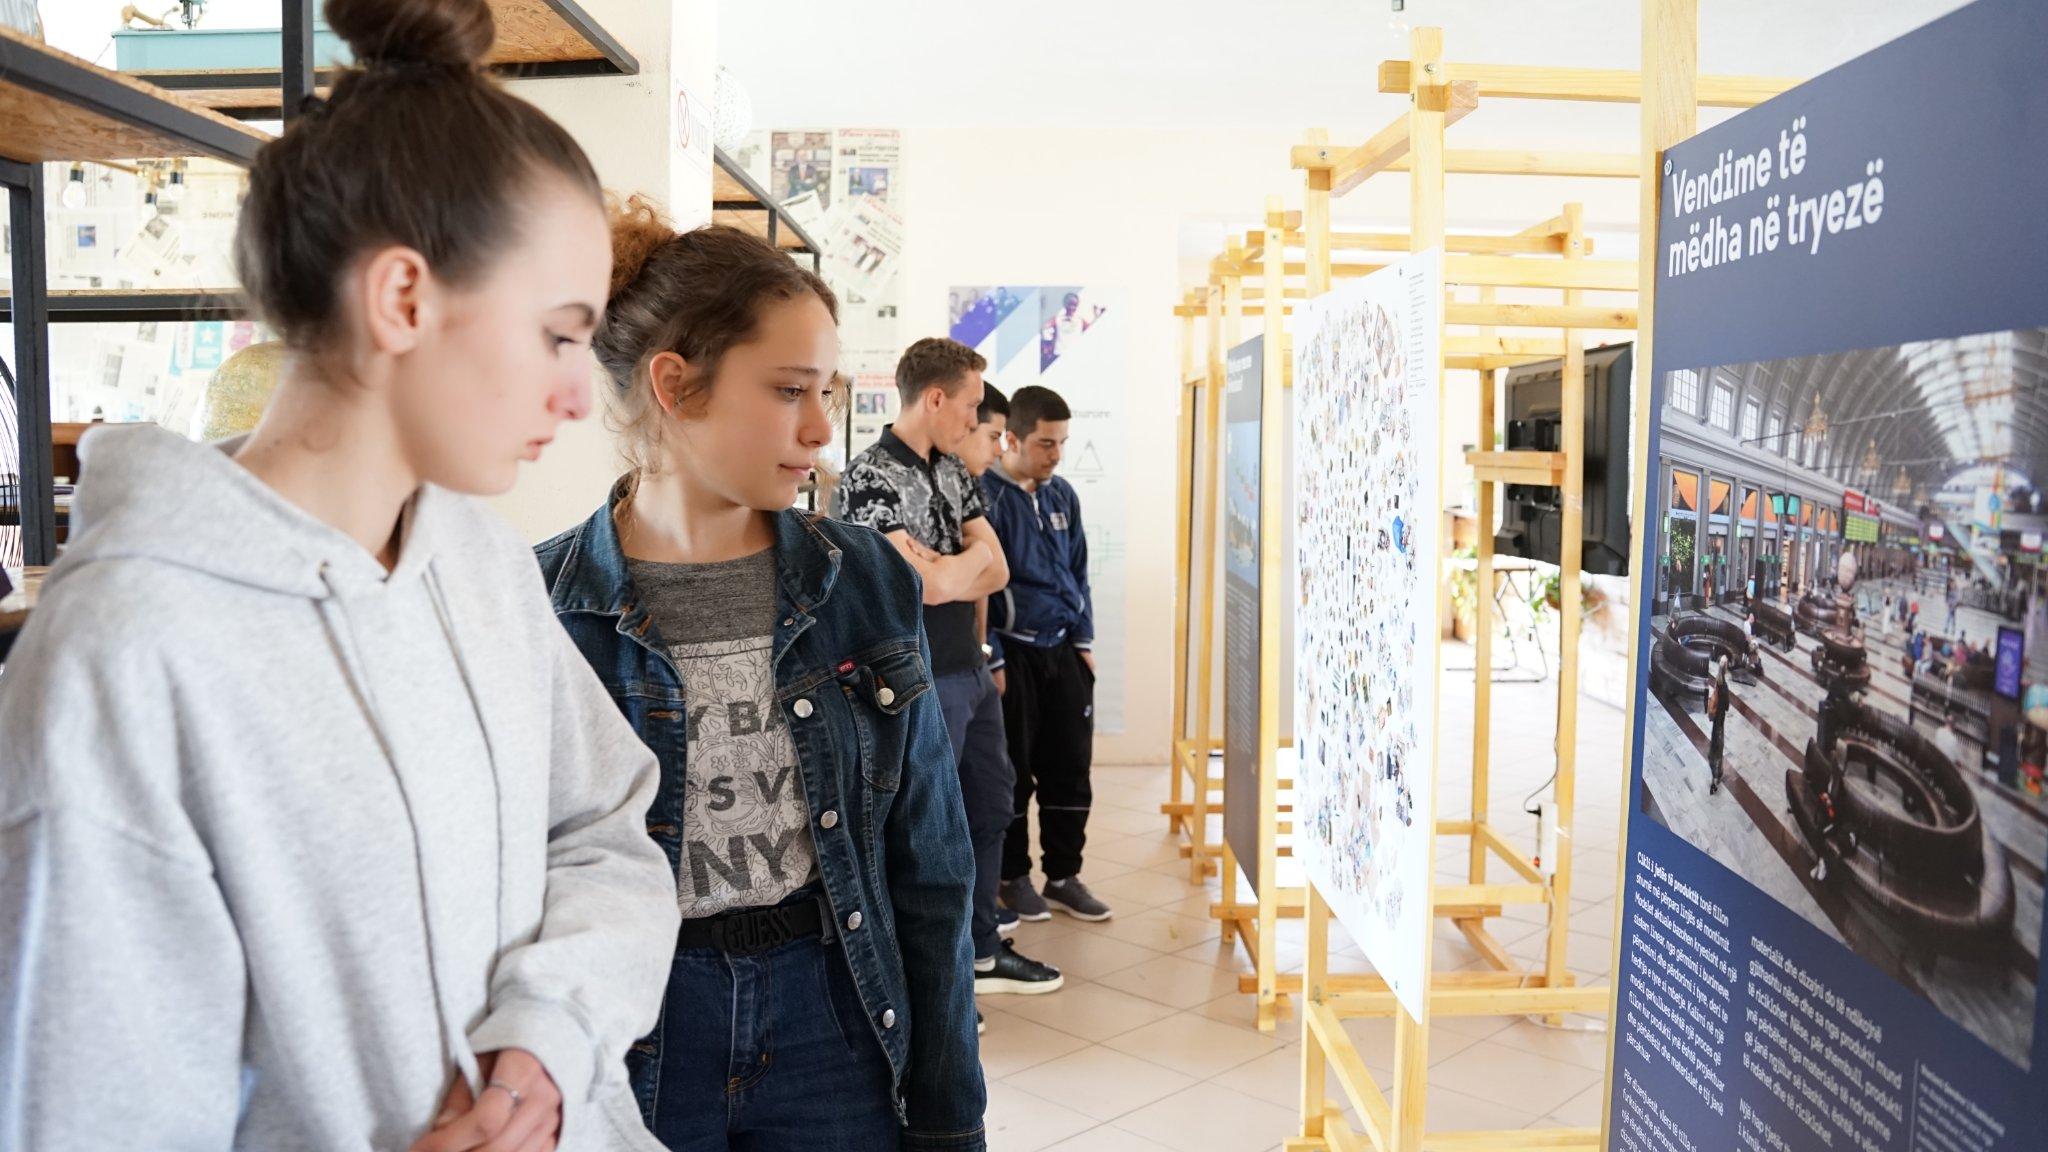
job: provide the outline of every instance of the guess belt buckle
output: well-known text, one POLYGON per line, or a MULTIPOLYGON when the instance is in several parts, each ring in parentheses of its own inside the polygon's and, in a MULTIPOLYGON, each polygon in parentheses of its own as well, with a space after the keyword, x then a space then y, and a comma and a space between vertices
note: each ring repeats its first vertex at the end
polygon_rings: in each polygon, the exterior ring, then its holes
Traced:
POLYGON ((776 948, 795 938, 788 909, 778 907, 748 911, 719 921, 714 925, 720 948, 729 954, 745 956, 776 948))

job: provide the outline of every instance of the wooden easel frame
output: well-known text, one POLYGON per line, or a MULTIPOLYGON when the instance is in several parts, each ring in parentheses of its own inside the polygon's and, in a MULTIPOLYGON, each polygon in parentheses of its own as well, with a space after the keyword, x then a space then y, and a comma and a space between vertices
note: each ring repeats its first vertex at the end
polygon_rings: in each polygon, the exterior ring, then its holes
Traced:
MULTIPOLYGON (((1467 454, 1480 482, 1473 806, 1469 821, 1434 820, 1436 835, 1471 838, 1467 885, 1429 886, 1436 917, 1451 919, 1495 971, 1430 977, 1422 1013, 1412 1014, 1384 990, 1342 991, 1328 973, 1328 907, 1311 882, 1306 901, 1308 952, 1304 977, 1301 1136, 1287 1144, 1291 1152, 1359 1152, 1369 1144, 1376 1152, 1473 1151, 1540 1148, 1590 1152, 1606 1147, 1609 1115, 1599 1128, 1424 1134, 1429 1023, 1435 1015, 1560 1015, 1567 1012, 1614 1013, 1614 988, 1578 988, 1564 969, 1571 877, 1569 840, 1574 788, 1583 460, 1583 350, 1577 329, 1637 327, 1637 379, 1650 381, 1649 324, 1656 246, 1647 241, 1630 285, 1586 261, 1580 207, 1568 204, 1563 215, 1522 234, 1562 236, 1563 273, 1534 275, 1493 258, 1445 256, 1445 282, 1479 285, 1479 303, 1446 305, 1445 324, 1475 326, 1482 346, 1502 327, 1563 329, 1562 452, 1493 452, 1493 369, 1517 362, 1505 346, 1479 349, 1481 449, 1467 454), (1550 878, 1508 843, 1487 818, 1490 681, 1493 484, 1513 482, 1563 488, 1557 792, 1561 849, 1550 878), (1504 903, 1541 902, 1550 907, 1544 970, 1521 974, 1484 927, 1504 903), (1391 1015, 1397 1024, 1392 1099, 1374 1081, 1341 1023, 1345 1017, 1391 1015), (1554 287, 1564 294, 1558 306, 1495 304, 1492 288, 1554 287), (1639 310, 1585 307, 1581 291, 1637 289, 1639 310), (1324 1094, 1332 1072, 1363 1123, 1357 1132, 1324 1094), (1486 884, 1486 865, 1496 855, 1525 881, 1514 885, 1486 884)), ((1774 80, 1711 80, 1697 77, 1697 0, 1644 0, 1644 74, 1446 65, 1440 29, 1414 29, 1409 60, 1382 67, 1382 89, 1401 81, 1411 96, 1410 112, 1361 148, 1335 152, 1315 138, 1308 142, 1308 221, 1327 217, 1326 199, 1403 160, 1411 174, 1411 244, 1416 250, 1443 243, 1444 128, 1455 111, 1485 94, 1541 99, 1642 100, 1642 229, 1654 235, 1661 150, 1691 134, 1702 95, 1740 107, 1762 101, 1790 86, 1774 80)), ((1646 443, 1650 404, 1636 404, 1637 443, 1646 443)), ((1641 511, 1645 468, 1631 477, 1631 508, 1641 511)), ((1309 237, 1310 263, 1327 258, 1328 244, 1309 237)), ((1633 685, 1639 656, 1631 629, 1628 665, 1633 685)), ((1633 597, 1641 597, 1643 575, 1637 565, 1630 574, 1633 597)), ((1445 369, 1463 353, 1445 339, 1445 369)), ((1616 867, 1625 876, 1625 836, 1616 867)))

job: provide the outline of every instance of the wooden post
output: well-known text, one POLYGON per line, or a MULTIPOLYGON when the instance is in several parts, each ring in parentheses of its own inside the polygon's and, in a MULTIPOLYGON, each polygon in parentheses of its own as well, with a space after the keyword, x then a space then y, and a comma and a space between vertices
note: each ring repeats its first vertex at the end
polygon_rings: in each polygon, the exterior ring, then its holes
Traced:
POLYGON ((1223 469, 1223 386, 1227 295, 1234 295, 1238 285, 1233 276, 1221 292, 1213 282, 1208 289, 1208 384, 1202 397, 1202 493, 1196 514, 1202 526, 1202 571, 1196 576, 1194 670, 1194 748, 1188 752, 1188 775, 1194 776, 1194 793, 1188 797, 1188 881, 1199 889, 1206 874, 1208 829, 1208 746, 1214 713, 1214 676, 1217 672, 1217 558, 1224 551, 1217 546, 1217 481, 1223 469))
MULTIPOLYGON (((1492 631, 1494 541, 1493 532, 1498 487, 1483 477, 1477 484, 1474 649, 1475 672, 1471 820, 1473 825, 1468 856, 1468 882, 1474 885, 1485 884, 1490 848, 1482 830, 1490 818, 1490 746, 1492 631)), ((1488 452, 1495 450, 1495 373, 1491 370, 1480 370, 1477 451, 1488 452)), ((1478 298, 1482 306, 1494 303, 1496 291, 1490 286, 1480 288, 1478 298)), ((1492 339, 1496 330, 1489 326, 1478 330, 1482 342, 1492 339)))
MULTIPOLYGON (((1697 132, 1698 40, 1698 0, 1642 0, 1641 181, 1638 306, 1639 320, 1634 352, 1636 388, 1634 443, 1645 446, 1651 443, 1655 370, 1652 344, 1658 249, 1659 198, 1664 151, 1697 132)), ((1641 658, 1635 627, 1629 627, 1628 672, 1631 711, 1624 725, 1623 814, 1631 810, 1629 790, 1634 761, 1635 695, 1641 658)), ((1632 470, 1630 499, 1636 534, 1654 532, 1645 501, 1648 476, 1653 472, 1655 461, 1645 461, 1632 470)), ((1616 865, 1618 874, 1614 935, 1618 955, 1625 896, 1628 821, 1624 818, 1616 865)), ((1647 582, 1640 548, 1633 544, 1630 568, 1631 608, 1642 611, 1647 582)), ((1608 1094, 1603 1106, 1600 1147, 1611 1147, 1613 1063, 1611 1045, 1607 1073, 1608 1094)), ((1618 997, 1622 982, 1616 971, 1609 1006, 1610 1027, 1618 1020, 1618 997)))
MULTIPOLYGON (((1442 246, 1445 233, 1444 178, 1444 131, 1450 91, 1443 59, 1441 28, 1419 27, 1411 31, 1410 182, 1411 252, 1442 246)), ((1430 921, 1431 941, 1425 943, 1423 978, 1423 1009, 1419 1016, 1396 1007, 1395 1089, 1387 1152, 1422 1152, 1428 1080, 1428 989, 1432 986, 1430 958, 1434 924, 1430 921)), ((1429 621, 1428 648, 1432 655, 1429 674, 1441 685, 1441 636, 1436 621, 1429 621)), ((1435 797, 1433 790, 1419 801, 1418 825, 1435 834, 1435 797)), ((1442 443, 1431 446, 1437 461, 1435 491, 1440 508, 1444 473, 1442 443)), ((1424 897, 1424 908, 1435 908, 1433 852, 1424 897)), ((1444 375, 1440 359, 1434 377, 1441 411, 1444 375)), ((1440 731, 1439 716, 1418 717, 1418 722, 1440 731)), ((1440 563, 1434 576, 1443 590, 1443 569, 1440 563)), ((1432 759, 1437 759, 1436 743, 1432 741, 1432 759)))
POLYGON ((1197 369, 1198 352, 1194 316, 1181 317, 1182 345, 1177 422, 1176 579, 1174 633, 1173 702, 1169 745, 1170 781, 1169 832, 1179 832, 1186 826, 1182 810, 1185 794, 1180 760, 1181 748, 1189 736, 1187 711, 1189 622, 1192 611, 1190 600, 1193 523, 1193 471, 1197 388, 1192 382, 1197 369))
MULTIPOLYGON (((1239 863, 1227 835, 1220 844, 1220 871, 1221 889, 1219 895, 1218 916, 1221 927, 1221 942, 1227 946, 1236 941, 1242 912, 1237 896, 1239 863)), ((1262 902, 1265 898, 1262 890, 1256 897, 1262 902)))
MULTIPOLYGON (((1287 423, 1283 354, 1286 331, 1284 315, 1269 315, 1264 324, 1259 527, 1260 643, 1258 658, 1259 714, 1257 739, 1259 783, 1259 922, 1256 959, 1258 1024, 1261 1031, 1273 1032, 1277 1019, 1277 888, 1279 819, 1278 786, 1280 731, 1280 685, 1284 508, 1287 479, 1284 433, 1287 423)), ((1265 282, 1269 287, 1281 281, 1285 259, 1285 215, 1283 198, 1271 195, 1267 202, 1263 254, 1265 282)))
POLYGON ((1305 898, 1306 938, 1302 1001, 1299 1012, 1303 1027, 1301 1084, 1302 1098, 1302 1137, 1317 1138, 1324 1135, 1327 1061, 1321 1042, 1310 1026, 1311 1006, 1322 1004, 1327 997, 1328 927, 1331 910, 1311 881, 1306 886, 1305 898))
MULTIPOLYGON (((1308 296, 1312 299, 1328 292, 1331 286, 1332 240, 1330 213, 1332 174, 1328 168, 1307 171, 1302 231, 1306 255, 1305 264, 1308 296)), ((1307 135, 1307 143, 1311 146, 1327 145, 1329 137, 1328 129, 1311 129, 1307 135)))
MULTIPOLYGON (((1582 606, 1580 590, 1583 543, 1583 505, 1585 389, 1583 340, 1578 332, 1567 327, 1561 393, 1561 446, 1565 459, 1562 493, 1559 593, 1560 644, 1556 733, 1556 858, 1550 862, 1553 869, 1545 970, 1548 987, 1563 987, 1571 910, 1572 840, 1575 797, 1576 740, 1582 606)), ((1583 249, 1583 208, 1578 202, 1565 205, 1566 237, 1565 261, 1578 259, 1583 249)), ((1569 288, 1562 293, 1567 307, 1580 303, 1581 292, 1569 288)))

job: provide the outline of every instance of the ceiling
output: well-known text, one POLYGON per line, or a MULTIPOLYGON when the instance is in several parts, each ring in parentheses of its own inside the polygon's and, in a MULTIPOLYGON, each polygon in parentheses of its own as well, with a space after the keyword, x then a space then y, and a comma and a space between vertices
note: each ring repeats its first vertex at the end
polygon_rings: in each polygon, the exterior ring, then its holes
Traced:
MULTIPOLYGON (((1407 55, 1407 39, 1394 22, 1444 27, 1449 59, 1631 69, 1640 59, 1640 2, 1631 0, 1407 0, 1405 13, 1394 17, 1389 0, 1111 0, 992 4, 934 4, 924 0, 867 0, 863 3, 719 0, 719 59, 749 88, 758 125, 1273 127, 1376 128, 1402 108, 1402 98, 1376 92, 1377 62, 1407 55)), ((1808 77, 1869 50, 1959 6, 1962 0, 1699 0, 1703 72, 1808 77)), ((1546 105, 1530 113, 1560 145, 1579 139, 1631 145, 1637 125, 1633 108, 1546 105)))
POLYGON ((1796 358, 1749 366, 1746 392, 1761 395, 1775 409, 1789 414, 1794 427, 1809 420, 1817 399, 1829 426, 1822 451, 1808 445, 1802 454, 1816 469, 1849 486, 1861 488, 1895 504, 1907 504, 1897 489, 1903 472, 1905 489, 1939 490, 1949 478, 1974 465, 1999 462, 2029 478, 2048 476, 2048 329, 2026 329, 1889 347, 1796 358))

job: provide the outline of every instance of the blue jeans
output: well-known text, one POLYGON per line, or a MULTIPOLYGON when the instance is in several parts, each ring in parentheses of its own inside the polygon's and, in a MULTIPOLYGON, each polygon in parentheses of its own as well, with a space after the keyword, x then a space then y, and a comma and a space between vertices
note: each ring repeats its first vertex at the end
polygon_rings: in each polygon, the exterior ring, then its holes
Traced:
POLYGON ((661 1065, 652 1132, 668 1149, 683 1152, 898 1152, 903 1138, 893 1100, 893 1071, 859 1000, 841 944, 812 937, 751 956, 729 956, 711 949, 682 949, 675 957, 663 1015, 661 1065))
POLYGON ((937 691, 955 759, 975 863, 971 932, 977 960, 997 956, 1000 941, 996 909, 1005 838, 1012 820, 1016 777, 1009 755, 1002 700, 986 667, 937 677, 937 691))

